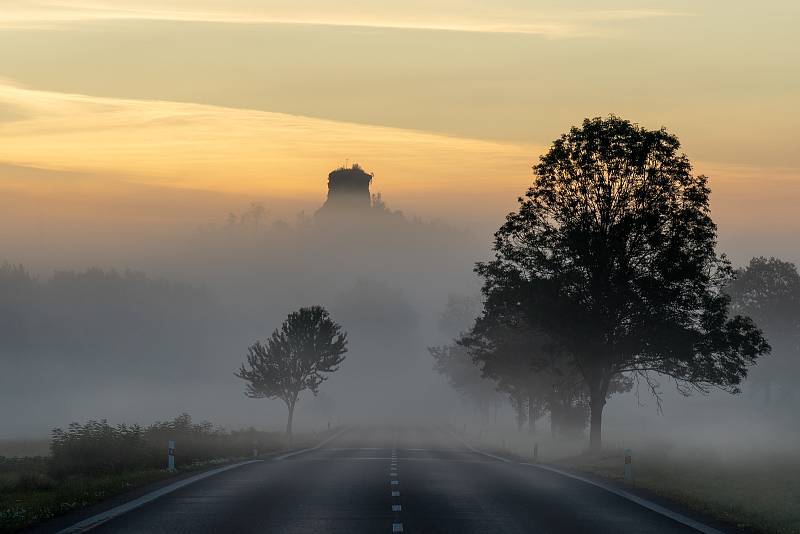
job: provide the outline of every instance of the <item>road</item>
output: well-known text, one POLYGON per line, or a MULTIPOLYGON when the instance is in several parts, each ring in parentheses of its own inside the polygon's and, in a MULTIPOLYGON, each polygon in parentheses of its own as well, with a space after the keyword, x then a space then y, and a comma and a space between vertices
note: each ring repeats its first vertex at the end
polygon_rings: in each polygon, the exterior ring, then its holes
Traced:
POLYGON ((424 428, 364 428, 349 430, 324 446, 285 458, 249 464, 195 482, 91 529, 93 533, 361 533, 403 532, 408 533, 659 533, 692 532, 696 530, 601 488, 533 466, 497 460, 473 450, 445 430, 424 428))

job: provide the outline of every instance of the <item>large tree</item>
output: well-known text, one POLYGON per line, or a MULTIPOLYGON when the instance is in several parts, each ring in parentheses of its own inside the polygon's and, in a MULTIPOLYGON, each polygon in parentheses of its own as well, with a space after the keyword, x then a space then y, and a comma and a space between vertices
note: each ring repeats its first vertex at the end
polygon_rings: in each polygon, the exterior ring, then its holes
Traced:
POLYGON ((278 329, 274 331, 264 344, 258 341, 248 348, 247 361, 235 375, 247 381, 246 396, 253 398, 279 398, 286 403, 288 410, 286 436, 291 441, 294 410, 300 394, 303 390, 309 390, 316 395, 322 382, 341 364, 347 351, 347 336, 338 324, 333 321, 326 310, 320 306, 304 307, 290 314, 278 329))
POLYGON ((528 307, 526 313, 534 324, 573 358, 590 394, 590 445, 600 448, 602 411, 615 378, 627 373, 639 375, 656 392, 655 376, 669 376, 683 393, 717 387, 736 392, 750 365, 770 348, 750 318, 728 315, 729 298, 722 290, 734 275, 728 260, 716 255, 716 227, 709 214, 709 190, 706 177, 695 175, 675 136, 664 130, 648 130, 616 117, 588 119, 556 140, 534 168, 536 179, 518 206, 495 235, 495 260, 478 264, 476 271, 484 277, 484 294, 503 293, 507 299, 528 307))

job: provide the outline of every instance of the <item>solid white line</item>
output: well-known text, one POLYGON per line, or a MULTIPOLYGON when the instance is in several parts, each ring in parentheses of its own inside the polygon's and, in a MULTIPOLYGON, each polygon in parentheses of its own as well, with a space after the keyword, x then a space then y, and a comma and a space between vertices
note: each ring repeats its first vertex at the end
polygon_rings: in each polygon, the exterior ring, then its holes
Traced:
POLYGON ((364 450, 385 450, 385 447, 331 447, 327 450, 334 451, 343 451, 364 450))
POLYGON ((307 452, 313 451, 318 449, 337 438, 350 429, 345 428, 321 442, 315 446, 288 453, 283 455, 276 458, 276 460, 283 460, 293 456, 307 452))
POLYGON ((598 487, 666 517, 706 534, 723 534, 722 532, 697 521, 652 502, 620 489, 607 484, 567 472, 557 468, 538 464, 524 463, 520 464, 533 467, 552 472, 598 487))
POLYGON ((511 460, 482 451, 475 448, 458 435, 451 431, 449 432, 453 437, 459 441, 472 452, 480 454, 503 462, 510 463, 511 460))
MULTIPOLYGON (((637 504, 643 507, 705 534, 723 534, 722 532, 697 521, 652 502, 615 487, 577 475, 562 470, 557 468, 536 464, 520 462, 520 465, 525 465, 553 472, 597 487, 619 496, 637 504)), ((455 433, 450 431, 451 435, 466 446, 469 450, 508 463, 512 460, 490 454, 475 448, 455 433)))
POLYGON ((133 500, 90 517, 62 530, 57 534, 72 534, 81 532, 142 506, 158 498, 198 481, 235 468, 245 465, 264 461, 262 460, 251 460, 221 467, 192 476, 159 489, 133 500))

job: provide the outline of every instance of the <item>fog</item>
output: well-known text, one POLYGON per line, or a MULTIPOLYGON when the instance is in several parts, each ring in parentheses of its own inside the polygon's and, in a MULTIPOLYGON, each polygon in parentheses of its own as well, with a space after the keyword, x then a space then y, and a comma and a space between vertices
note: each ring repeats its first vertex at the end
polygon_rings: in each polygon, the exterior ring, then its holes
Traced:
MULTIPOLYGON (((330 424, 413 422, 462 425, 470 430, 485 427, 526 442, 528 429, 517 430, 513 408, 503 393, 495 393, 494 414, 480 410, 436 371, 428 347, 445 345, 472 325, 473 314, 448 312, 448 303, 464 301, 478 314, 480 282, 472 270, 475 262, 489 257, 492 225, 467 230, 458 222, 416 217, 413 206, 395 205, 391 198, 369 197, 355 203, 323 208, 326 180, 321 175, 319 199, 262 199, 236 195, 209 197, 200 192, 171 193, 155 206, 135 203, 137 198, 152 198, 152 191, 128 190, 131 206, 83 221, 71 211, 63 220, 72 224, 39 233, 26 247, 19 235, 29 235, 30 227, 4 229, 6 266, 0 272, 0 348, 2 359, 0 414, 3 438, 46 436, 51 428, 89 419, 143 423, 171 418, 183 411, 231 429, 249 426, 279 430, 285 423, 285 407, 282 402, 245 398, 243 382, 234 375, 249 345, 268 336, 291 310, 317 304, 325 307, 349 335, 349 351, 341 368, 323 383, 320 394, 302 393, 296 416, 296 428, 314 431, 330 424), (125 219, 137 210, 163 211, 161 217, 125 219)), ((782 386, 780 399, 765 399, 763 390, 746 384, 738 397, 719 392, 684 399, 664 380, 662 412, 645 389, 613 397, 606 408, 604 432, 610 443, 721 447, 728 451, 791 448, 800 435, 794 412, 800 405, 800 398, 782 386)), ((783 345, 752 372, 767 373, 777 360, 792 373, 800 371, 795 348, 783 345)), ((754 255, 772 253, 742 245, 732 251, 739 265, 754 255)), ((505 213, 485 214, 478 205, 462 207, 499 224, 505 213)), ((538 431, 547 432, 547 417, 536 422, 538 431)), ((372 194, 380 190, 380 176, 373 179, 372 194)), ((737 241, 723 230, 722 244, 737 241)), ((8 168, 7 173, 34 172, 8 168)))
MULTIPOLYGON (((103 417, 113 421, 149 421, 186 411, 226 426, 281 426, 285 416, 283 403, 245 399, 241 380, 233 376, 251 343, 267 337, 291 310, 321 303, 350 335, 350 350, 341 369, 325 383, 317 400, 309 392, 299 401, 298 426, 393 415, 446 414, 454 397, 433 370, 426 346, 440 340, 435 321, 449 294, 478 291, 471 265, 485 247, 481 239, 441 222, 415 220, 367 198, 367 206, 352 213, 335 214, 323 223, 313 213, 297 212, 293 218, 277 218, 273 207, 254 203, 230 214, 222 210, 206 224, 191 226, 183 233, 170 227, 147 243, 153 227, 143 229, 140 241, 131 234, 120 244, 112 233, 92 236, 94 246, 83 265, 69 253, 69 243, 58 243, 65 248, 65 267, 33 262, 17 267, 12 257, 2 274, 3 415, 5 436, 40 435, 74 420, 103 417), (136 260, 132 265, 109 263, 125 246, 136 260)), ((80 247, 87 251, 89 242, 77 238, 80 247)), ((41 254, 52 261, 53 253, 41 254)), ((26 256, 36 258, 36 249, 26 256)))

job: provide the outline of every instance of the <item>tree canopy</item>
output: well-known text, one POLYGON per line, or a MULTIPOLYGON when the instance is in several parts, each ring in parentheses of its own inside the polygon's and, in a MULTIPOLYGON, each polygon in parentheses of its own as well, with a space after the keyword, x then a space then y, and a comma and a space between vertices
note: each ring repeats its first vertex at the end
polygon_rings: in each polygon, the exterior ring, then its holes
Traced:
POLYGON ((707 178, 693 174, 689 159, 681 153, 679 139, 665 130, 649 130, 616 117, 588 119, 556 140, 534 168, 535 181, 495 236, 493 261, 478 264, 476 270, 484 279, 483 294, 503 299, 509 308, 522 305, 529 322, 572 358, 589 391, 591 410, 591 445, 600 447, 602 409, 615 378, 629 372, 645 379, 653 392, 657 392, 656 375, 669 376, 683 393, 717 387, 735 392, 751 363, 770 349, 760 331, 748 317, 728 315, 729 298, 723 290, 735 274, 726 258, 716 254, 716 227, 710 216, 707 178))
POLYGON ((289 411, 286 430, 287 436, 291 437, 294 410, 301 391, 309 390, 316 395, 322 382, 343 362, 347 347, 347 335, 330 317, 327 311, 319 306, 312 306, 290 313, 280 327, 274 331, 264 344, 258 341, 248 348, 247 362, 241 366, 236 375, 246 381, 246 395, 252 398, 279 398, 285 402, 289 411))

